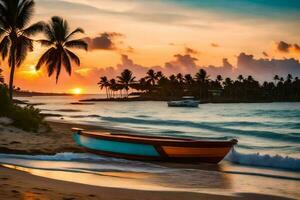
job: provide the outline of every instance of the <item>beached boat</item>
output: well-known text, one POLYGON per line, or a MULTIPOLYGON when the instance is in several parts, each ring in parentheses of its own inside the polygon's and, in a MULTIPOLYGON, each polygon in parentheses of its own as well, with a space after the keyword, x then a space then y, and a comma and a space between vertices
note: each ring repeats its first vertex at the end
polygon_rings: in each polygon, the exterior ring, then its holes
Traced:
POLYGON ((216 163, 220 162, 237 142, 235 139, 228 141, 204 141, 181 138, 170 137, 148 136, 128 134, 120 134, 100 132, 89 132, 82 129, 74 128, 72 130, 74 139, 76 143, 91 152, 103 155, 129 159, 142 160, 151 160, 177 162, 203 162, 216 163))
POLYGON ((200 102, 197 100, 195 100, 195 98, 191 96, 186 96, 181 98, 183 99, 181 100, 173 101, 169 101, 168 104, 169 107, 198 107, 200 102))

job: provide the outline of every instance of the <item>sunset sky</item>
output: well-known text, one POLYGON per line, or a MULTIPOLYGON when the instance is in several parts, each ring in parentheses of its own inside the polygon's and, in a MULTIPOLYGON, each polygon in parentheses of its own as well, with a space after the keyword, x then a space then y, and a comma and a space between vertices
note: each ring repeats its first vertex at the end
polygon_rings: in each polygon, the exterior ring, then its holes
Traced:
MULTIPOLYGON (((36 72, 34 68, 38 58, 45 50, 38 45, 25 62, 16 72, 15 85, 27 90, 54 92, 70 92, 76 88, 80 88, 85 93, 95 93, 100 92, 96 84, 100 76, 106 75, 112 77, 118 74, 125 68, 129 68, 140 78, 150 67, 168 74, 173 73, 194 73, 201 67, 205 67, 213 79, 216 74, 234 77, 238 74, 252 75, 260 80, 264 79, 269 80, 277 73, 285 77, 287 73, 291 73, 295 76, 300 76, 300 11, 300 0, 275 0, 269 1, 257 0, 143 0, 36 0, 35 16, 32 22, 43 20, 48 21, 51 16, 57 15, 67 19, 72 28, 80 27, 85 30, 85 34, 79 36, 87 41, 90 47, 88 52, 76 50, 82 61, 80 68, 74 65, 71 78, 63 71, 57 85, 54 77, 48 78, 44 70, 36 72)), ((9 72, 6 62, 1 62, 7 82, 9 72)), ((40 34, 37 38, 43 38, 40 34)))

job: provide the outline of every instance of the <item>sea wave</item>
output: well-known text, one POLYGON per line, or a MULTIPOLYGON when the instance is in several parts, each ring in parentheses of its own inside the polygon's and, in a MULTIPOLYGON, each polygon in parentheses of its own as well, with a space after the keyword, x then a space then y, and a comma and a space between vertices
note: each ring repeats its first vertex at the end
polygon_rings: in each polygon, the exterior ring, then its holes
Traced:
POLYGON ((92 154, 86 153, 79 153, 66 152, 62 153, 58 153, 54 155, 36 155, 8 154, 0 154, 0 158, 22 159, 30 160, 34 160, 53 161, 87 161, 92 162, 114 160, 122 161, 122 159, 113 158, 109 157, 104 157, 92 154))
MULTIPOLYGON (((282 141, 286 141, 299 143, 300 141, 300 135, 298 134, 291 134, 287 133, 283 134, 271 131, 249 130, 244 130, 225 127, 224 125, 218 125, 218 123, 202 122, 196 122, 176 120, 170 120, 146 119, 148 120, 128 117, 101 117, 102 120, 111 122, 120 123, 138 124, 151 125, 172 126, 176 126, 189 127, 198 128, 207 130, 217 132, 224 134, 225 133, 230 134, 234 136, 236 135, 253 136, 262 138, 266 138, 274 140, 282 141)), ((232 125, 232 122, 228 122, 231 123, 232 125)))
POLYGON ((261 153, 246 154, 238 152, 234 149, 225 157, 225 160, 230 161, 230 162, 242 165, 247 165, 252 166, 265 167, 281 169, 297 171, 300 171, 300 159, 287 156, 275 155, 274 156, 266 154, 265 155, 259 154, 261 153))

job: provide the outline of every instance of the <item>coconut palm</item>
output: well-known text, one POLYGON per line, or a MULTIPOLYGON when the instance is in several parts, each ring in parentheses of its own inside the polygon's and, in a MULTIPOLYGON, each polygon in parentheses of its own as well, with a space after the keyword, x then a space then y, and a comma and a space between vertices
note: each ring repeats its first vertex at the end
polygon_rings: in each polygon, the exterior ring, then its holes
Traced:
POLYGON ((148 82, 151 83, 152 86, 156 86, 155 85, 157 79, 157 75, 153 69, 150 69, 149 71, 148 69, 147 76, 145 77, 148 82))
POLYGON ((207 72, 203 69, 200 69, 198 73, 197 72, 195 76, 197 81, 197 82, 201 82, 204 83, 208 78, 207 72))
POLYGON ((220 75, 217 75, 216 80, 217 82, 221 82, 223 79, 224 78, 220 75))
POLYGON ((275 83, 276 86, 277 82, 278 80, 279 82, 279 78, 280 79, 278 75, 275 75, 273 79, 274 79, 275 83))
POLYGON ((240 75, 236 78, 240 81, 238 82, 242 82, 244 79, 243 75, 240 75))
POLYGON ((126 90, 126 97, 128 97, 128 92, 130 84, 134 82, 135 77, 134 77, 132 72, 130 70, 126 69, 121 73, 121 76, 116 77, 120 80, 117 81, 122 84, 124 89, 126 90))
POLYGON ((78 33, 84 33, 84 29, 78 28, 71 32, 69 30, 69 26, 67 21, 57 16, 51 18, 49 23, 45 25, 44 32, 46 39, 40 40, 39 41, 43 46, 50 47, 41 57, 38 62, 36 66, 36 70, 39 70, 44 64, 47 68, 49 78, 56 71, 56 84, 58 81, 62 66, 64 67, 68 74, 71 75, 72 67, 72 62, 79 66, 80 66, 80 60, 77 55, 68 49, 71 48, 82 49, 87 50, 88 46, 86 42, 80 39, 74 39, 74 36, 78 33))
POLYGON ((0 52, 3 61, 8 57, 8 64, 10 68, 9 91, 9 95, 12 100, 13 93, 13 87, 15 68, 20 66, 26 58, 28 52, 33 51, 33 39, 29 38, 42 31, 44 23, 43 22, 39 22, 32 25, 28 25, 31 20, 33 16, 35 4, 33 0, 0 0, 0 52))
POLYGON ((107 77, 105 76, 101 77, 100 76, 100 80, 97 84, 100 86, 101 90, 103 89, 104 87, 106 91, 106 95, 108 99, 108 92, 109 82, 107 77))
POLYGON ((109 88, 111 92, 110 98, 114 98, 115 96, 115 91, 117 91, 117 83, 115 79, 111 79, 109 82, 109 88))

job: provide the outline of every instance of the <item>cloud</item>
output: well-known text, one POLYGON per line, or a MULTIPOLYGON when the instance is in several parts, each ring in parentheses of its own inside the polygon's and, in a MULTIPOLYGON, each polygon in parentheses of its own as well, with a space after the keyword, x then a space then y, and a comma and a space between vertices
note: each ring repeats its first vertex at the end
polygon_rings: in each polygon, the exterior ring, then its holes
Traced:
POLYGON ((261 53, 266 57, 269 57, 268 53, 264 51, 264 52, 261 53))
POLYGON ((219 44, 215 43, 211 43, 211 46, 214 47, 219 47, 219 44))
POLYGON ((167 76, 178 73, 195 75, 201 67, 206 70, 211 79, 215 79, 217 75, 220 75, 234 79, 241 74, 245 76, 252 75, 256 79, 260 81, 270 80, 270 82, 277 73, 279 76, 286 77, 289 73, 295 76, 300 76, 300 64, 298 60, 294 59, 263 59, 261 58, 257 59, 252 55, 241 52, 237 58, 237 65, 230 63, 228 59, 224 58, 223 57, 222 64, 218 66, 212 65, 205 66, 197 64, 200 60, 188 54, 175 54, 173 59, 159 66, 145 66, 135 63, 133 59, 129 58, 128 55, 121 55, 121 62, 112 68, 112 66, 104 68, 95 68, 81 69, 76 71, 77 76, 81 78, 83 82, 92 80, 98 80, 100 76, 106 76, 109 78, 114 78, 120 74, 125 69, 130 69, 138 79, 145 76, 146 72, 150 69, 157 71, 162 71, 167 76), (90 78, 95 75, 97 77, 90 78), (89 77, 89 80, 85 77, 89 77))
POLYGON ((88 43, 90 51, 91 50, 115 50, 118 48, 117 43, 117 39, 124 36, 123 34, 114 32, 104 32, 100 34, 100 35, 93 38, 89 37, 84 38, 84 40, 88 43))
POLYGON ((289 52, 291 47, 292 47, 292 45, 287 43, 283 41, 280 41, 277 45, 277 49, 278 51, 288 53, 289 52))
POLYGON ((287 59, 286 58, 282 59, 255 59, 253 55, 248 55, 244 53, 240 53, 238 57, 237 64, 237 73, 245 74, 248 75, 252 75, 258 79, 261 80, 271 80, 274 75, 277 74, 281 76, 285 76, 290 73, 295 76, 300 76, 300 65, 299 61, 293 58, 287 59))
POLYGON ((196 55, 201 53, 195 49, 193 49, 189 47, 185 47, 185 53, 188 54, 193 54, 196 55))
POLYGON ((300 53, 300 46, 297 44, 291 44, 283 41, 279 41, 281 42, 277 43, 277 50, 281 52, 288 53, 292 51, 297 52, 295 53, 300 53))
POLYGON ((300 46, 298 44, 294 44, 294 48, 296 52, 300 53, 300 46))

